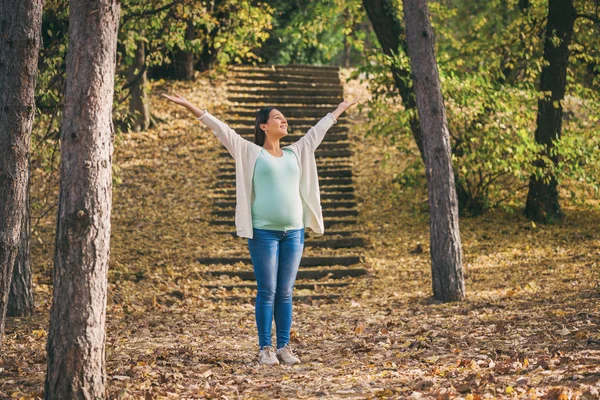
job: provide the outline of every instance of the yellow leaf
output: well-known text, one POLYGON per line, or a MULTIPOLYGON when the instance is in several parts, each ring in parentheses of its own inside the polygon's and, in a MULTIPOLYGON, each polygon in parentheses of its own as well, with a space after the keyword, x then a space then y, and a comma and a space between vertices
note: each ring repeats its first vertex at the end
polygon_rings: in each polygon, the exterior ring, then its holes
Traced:
POLYGON ((514 391, 514 390, 511 386, 507 386, 506 389, 506 393, 509 394, 513 393, 514 391))
POLYGON ((32 334, 40 338, 44 336, 46 336, 47 332, 43 329, 39 330, 34 330, 33 329, 32 334))
POLYGON ((364 328, 365 328, 363 323, 362 322, 358 324, 355 329, 355 334, 360 334, 364 332, 364 328))

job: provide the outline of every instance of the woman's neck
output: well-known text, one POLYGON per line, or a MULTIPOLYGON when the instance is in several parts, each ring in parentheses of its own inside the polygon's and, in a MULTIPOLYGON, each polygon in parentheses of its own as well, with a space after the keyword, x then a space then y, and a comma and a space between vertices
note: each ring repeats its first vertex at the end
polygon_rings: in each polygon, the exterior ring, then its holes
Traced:
POLYGON ((280 144, 279 139, 271 140, 268 139, 270 138, 265 137, 265 141, 263 145, 263 148, 271 152, 276 151, 278 152, 280 149, 280 144))

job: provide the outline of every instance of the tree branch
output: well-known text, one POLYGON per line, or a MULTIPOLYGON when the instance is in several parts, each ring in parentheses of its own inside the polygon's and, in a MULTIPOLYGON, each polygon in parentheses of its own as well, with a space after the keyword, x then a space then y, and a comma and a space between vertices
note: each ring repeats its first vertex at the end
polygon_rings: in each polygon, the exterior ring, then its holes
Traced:
POLYGON ((584 14, 578 14, 577 13, 576 18, 581 18, 589 20, 600 26, 600 17, 594 15, 584 14))

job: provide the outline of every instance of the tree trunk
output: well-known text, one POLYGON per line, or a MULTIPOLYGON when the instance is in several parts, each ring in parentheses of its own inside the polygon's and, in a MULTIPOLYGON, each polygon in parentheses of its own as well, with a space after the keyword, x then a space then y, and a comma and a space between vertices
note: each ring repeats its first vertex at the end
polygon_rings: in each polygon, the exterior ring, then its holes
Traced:
POLYGON ((8 303, 7 315, 13 317, 23 317, 33 315, 35 310, 33 292, 32 272, 30 254, 30 167, 26 186, 26 204, 24 208, 23 213, 19 248, 17 257, 15 262, 11 286, 8 303))
POLYGON ((28 157, 30 146, 30 139, 35 110, 34 94, 40 41, 42 6, 42 0, 0 0, 0 348, 2 343, 9 295, 14 265, 18 253, 23 215, 26 203, 28 168, 28 157))
MULTIPOLYGON (((194 76, 194 54, 189 51, 177 50, 174 54, 174 60, 175 76, 177 79, 188 80, 193 80, 194 76)), ((193 24, 188 21, 186 31, 186 41, 190 41, 195 39, 195 34, 193 24)))
MULTIPOLYGON (((197 67, 200 71, 206 71, 212 69, 217 58, 219 49, 215 49, 215 40, 217 36, 226 25, 220 24, 215 24, 209 31, 208 26, 204 24, 203 30, 204 46, 198 58, 197 67)), ((214 0, 208 10, 215 20, 222 21, 232 12, 225 7, 227 1, 221 0, 214 0)))
POLYGON ((462 267, 462 254, 458 220, 458 209, 451 155, 451 150, 444 103, 442 97, 434 47, 433 31, 430 22, 426 0, 403 0, 408 47, 419 118, 423 135, 423 144, 429 196, 430 218, 430 246, 432 265, 432 283, 434 298, 443 301, 455 301, 465 299, 465 288, 462 267))
POLYGON ((45 399, 105 399, 105 329, 108 263, 110 250, 110 221, 112 198, 112 174, 111 170, 114 132, 111 112, 113 99, 117 36, 120 7, 118 0, 70 0, 69 47, 67 57, 67 80, 61 138, 60 189, 58 209, 53 282, 54 286, 47 346, 47 373, 45 383, 45 399))
MULTIPOLYGON (((397 56, 400 51, 408 52, 406 42, 403 38, 405 33, 391 0, 363 0, 364 7, 384 53, 388 56, 393 57, 397 56)), ((413 88, 409 86, 410 78, 410 71, 394 66, 391 70, 395 85, 401 96, 404 107, 408 110, 414 110, 416 107, 415 94, 413 88)), ((424 156, 422 140, 422 133, 418 117, 415 113, 409 122, 412 134, 418 147, 422 160, 424 160, 424 156)))
MULTIPOLYGON (((552 153, 555 146, 555 141, 560 140, 562 124, 562 103, 566 88, 566 77, 569 53, 568 47, 571 41, 576 14, 572 0, 550 0, 548 6, 548 16, 544 49, 544 59, 546 63, 542 68, 540 87, 540 92, 551 92, 550 96, 545 96, 539 99, 538 103, 537 126, 535 137, 536 143, 544 145, 544 155, 548 156, 554 165, 558 165, 558 156, 552 153), (561 43, 555 44, 555 39, 559 39, 561 43)), ((559 202, 558 183, 554 174, 550 173, 547 179, 539 179, 532 175, 530 179, 529 190, 525 210, 526 217, 534 221, 542 223, 549 223, 562 221, 563 215, 559 202)), ((543 161, 538 161, 538 166, 544 166, 543 161)))
POLYGON ((131 91, 129 103, 129 110, 133 118, 133 130, 137 132, 147 130, 150 125, 150 113, 146 90, 147 82, 147 75, 145 63, 145 44, 143 40, 138 40, 133 63, 128 70, 128 80, 131 86, 131 91))

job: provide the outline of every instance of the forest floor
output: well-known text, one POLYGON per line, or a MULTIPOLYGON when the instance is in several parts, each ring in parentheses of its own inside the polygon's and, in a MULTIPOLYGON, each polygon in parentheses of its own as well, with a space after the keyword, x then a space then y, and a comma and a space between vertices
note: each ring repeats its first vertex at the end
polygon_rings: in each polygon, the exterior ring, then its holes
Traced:
MULTIPOLYGON (((355 123, 351 135, 360 212, 358 229, 369 242, 362 255, 369 273, 352 286, 341 301, 295 304, 291 344, 303 361, 301 365, 268 367, 256 363, 257 345, 253 305, 218 303, 205 300, 203 267, 195 259, 220 255, 245 247, 244 240, 229 241, 226 248, 210 226, 210 188, 216 178, 219 142, 192 117, 159 98, 160 93, 175 90, 227 120, 224 104, 226 82, 212 82, 202 78, 191 84, 154 81, 151 99, 154 114, 166 121, 148 131, 118 137, 115 148, 115 178, 107 316, 106 363, 108 395, 113 399, 234 398, 345 398, 476 399, 483 398, 598 399, 600 378, 600 212, 565 204, 566 221, 560 226, 536 226, 517 213, 494 212, 460 220, 467 300, 445 304, 432 300, 428 214, 422 210, 427 199, 425 190, 405 190, 393 181, 407 160, 385 139, 365 136, 366 118, 354 110, 351 118, 355 123)), ((8 319, 0 364, 0 398, 43 398, 48 320, 52 294, 52 264, 55 209, 35 222, 33 253, 36 311, 35 317, 8 319)), ((56 193, 56 179, 33 177, 33 201, 51 204, 46 193, 56 193)), ((361 91, 358 85, 349 85, 348 94, 361 91)))

